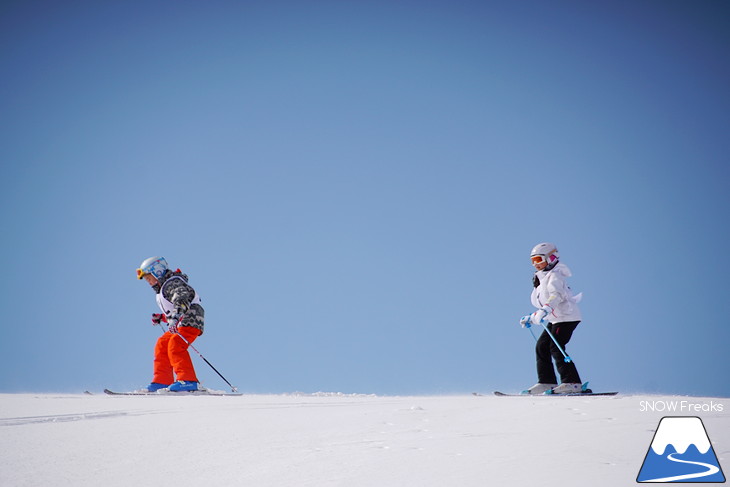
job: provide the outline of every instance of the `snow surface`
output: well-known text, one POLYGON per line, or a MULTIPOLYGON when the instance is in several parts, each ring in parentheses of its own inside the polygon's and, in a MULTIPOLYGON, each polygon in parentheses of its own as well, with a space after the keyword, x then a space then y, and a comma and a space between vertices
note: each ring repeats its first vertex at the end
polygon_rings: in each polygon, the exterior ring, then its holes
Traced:
MULTIPOLYGON (((108 396, 100 393, 92 395, 45 394, 0 394, 0 486, 30 486, 161 486, 474 486, 497 485, 520 486, 635 486, 635 480, 663 413, 642 409, 642 401, 673 401, 677 398, 651 396, 575 397, 414 396, 398 397, 336 394, 246 395, 240 397, 108 396)), ((722 466, 730 467, 730 399, 712 399, 723 410, 700 414, 722 466)), ((693 403, 711 403, 711 399, 692 398, 693 403)))

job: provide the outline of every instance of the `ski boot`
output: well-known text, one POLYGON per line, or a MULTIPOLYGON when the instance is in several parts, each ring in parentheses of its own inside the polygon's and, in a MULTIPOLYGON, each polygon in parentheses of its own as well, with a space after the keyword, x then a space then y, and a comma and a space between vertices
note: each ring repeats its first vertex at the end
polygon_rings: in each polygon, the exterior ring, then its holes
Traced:
POLYGON ((528 389, 521 392, 521 394, 532 395, 538 395, 543 394, 557 386, 557 384, 537 383, 528 389))
POLYGON ((585 389, 582 383, 562 383, 556 387, 552 388, 552 390, 545 393, 550 394, 578 394, 584 392, 585 389))
POLYGON ((198 382, 192 381, 181 381, 176 382, 169 386, 168 390, 171 392, 192 392, 198 390, 198 382))
POLYGON ((152 383, 147 386, 143 391, 150 392, 157 392, 158 390, 168 388, 169 386, 168 384, 164 384, 152 382, 152 383))

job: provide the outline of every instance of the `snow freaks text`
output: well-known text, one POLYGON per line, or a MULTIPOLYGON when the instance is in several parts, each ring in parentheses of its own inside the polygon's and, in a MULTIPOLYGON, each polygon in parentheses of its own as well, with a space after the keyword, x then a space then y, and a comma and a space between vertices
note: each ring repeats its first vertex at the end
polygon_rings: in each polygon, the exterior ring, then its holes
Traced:
POLYGON ((645 400, 641 400, 639 407, 640 412, 660 412, 683 413, 718 412, 723 412, 724 408, 723 404, 712 401, 708 403, 696 403, 686 400, 657 400, 653 401, 645 400))

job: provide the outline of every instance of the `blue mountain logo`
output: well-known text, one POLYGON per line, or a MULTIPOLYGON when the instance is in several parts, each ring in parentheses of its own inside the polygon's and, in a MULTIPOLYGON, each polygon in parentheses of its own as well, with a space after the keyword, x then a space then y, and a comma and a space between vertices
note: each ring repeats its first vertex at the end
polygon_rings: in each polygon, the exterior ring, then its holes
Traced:
POLYGON ((726 481, 703 423, 699 417, 663 417, 660 422, 637 477, 637 482, 667 483, 672 482, 693 482, 722 483, 726 481))

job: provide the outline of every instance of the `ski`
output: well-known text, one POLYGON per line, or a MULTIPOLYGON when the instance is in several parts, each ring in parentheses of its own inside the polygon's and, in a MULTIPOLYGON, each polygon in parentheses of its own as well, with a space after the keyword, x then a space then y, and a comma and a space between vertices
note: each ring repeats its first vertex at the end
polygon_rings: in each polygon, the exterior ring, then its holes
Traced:
POLYGON ((610 396, 617 395, 619 392, 593 392, 588 386, 589 382, 582 383, 582 390, 578 392, 556 393, 551 389, 542 394, 529 394, 528 391, 524 391, 518 394, 511 394, 498 391, 494 391, 494 395, 502 397, 505 396, 532 396, 530 397, 539 396, 610 396))
POLYGON ((242 393, 229 393, 222 391, 217 391, 205 389, 194 391, 171 392, 167 391, 161 392, 151 392, 139 391, 121 392, 113 391, 108 389, 104 389, 104 393, 108 395, 140 396, 219 396, 242 396, 242 393))
MULTIPOLYGON (((575 396, 614 396, 618 394, 618 391, 610 392, 580 392, 570 393, 536 394, 511 394, 498 391, 494 391, 493 394, 500 397, 552 397, 575 396)), ((473 393, 476 395, 480 396, 483 394, 473 393)))

